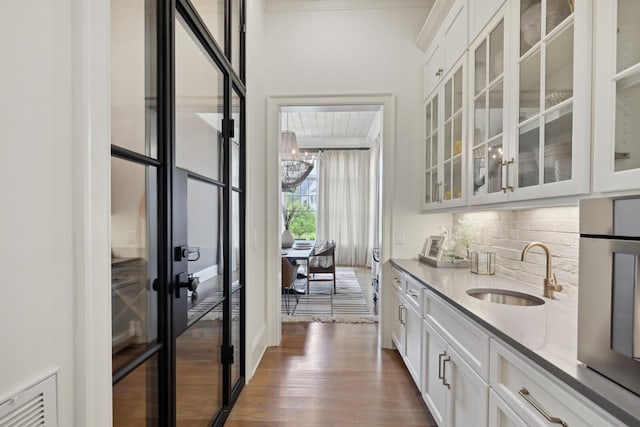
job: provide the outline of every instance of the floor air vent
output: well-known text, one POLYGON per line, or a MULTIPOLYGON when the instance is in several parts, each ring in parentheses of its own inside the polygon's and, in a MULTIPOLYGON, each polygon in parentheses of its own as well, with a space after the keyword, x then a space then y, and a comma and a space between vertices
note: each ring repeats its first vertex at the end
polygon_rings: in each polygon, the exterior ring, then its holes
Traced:
POLYGON ((13 397, 1 403, 0 404, 0 427, 58 427, 57 416, 56 375, 54 374, 40 382, 23 391, 18 393, 13 397))

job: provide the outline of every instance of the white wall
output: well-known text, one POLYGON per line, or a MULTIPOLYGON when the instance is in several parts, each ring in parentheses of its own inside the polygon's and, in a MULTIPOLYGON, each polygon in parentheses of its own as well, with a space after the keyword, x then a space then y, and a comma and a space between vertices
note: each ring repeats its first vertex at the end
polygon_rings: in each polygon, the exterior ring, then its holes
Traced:
POLYGON ((267 299, 268 284, 265 279, 266 275, 266 178, 266 104, 264 84, 264 17, 263 0, 247 0, 247 37, 246 44, 247 72, 246 76, 247 94, 247 127, 246 131, 247 149, 247 160, 246 169, 247 177, 246 244, 246 372, 248 380, 253 374, 267 345, 267 299))
POLYGON ((38 2, 4 2, 0 30, 0 50, 3 56, 0 72, 0 126, 2 130, 0 144, 0 266, 3 272, 2 282, 3 296, 0 300, 0 341, 2 348, 0 371, 0 402, 58 368, 59 418, 61 426, 73 426, 74 338, 73 236, 72 209, 72 140, 71 99, 72 95, 71 24, 71 2, 67 0, 42 0, 38 2))
MULTIPOLYGON (((383 9, 267 12, 266 55, 268 59, 265 68, 267 94, 272 95, 307 95, 385 93, 394 93, 397 97, 397 128, 395 146, 395 178, 393 208, 393 231, 404 235, 404 244, 394 244, 392 256, 401 258, 416 257, 427 234, 424 228, 425 217, 421 214, 422 126, 422 68, 423 54, 415 44, 415 39, 428 13, 427 8, 389 8, 383 9)), ((446 216, 443 222, 450 222, 450 216, 446 216)), ((428 221, 437 217, 429 216, 428 221)))

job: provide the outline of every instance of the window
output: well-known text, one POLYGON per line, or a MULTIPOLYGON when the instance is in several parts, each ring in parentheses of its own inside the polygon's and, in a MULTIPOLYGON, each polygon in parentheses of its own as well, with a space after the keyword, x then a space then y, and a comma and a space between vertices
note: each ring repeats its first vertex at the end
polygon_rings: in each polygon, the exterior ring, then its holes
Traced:
POLYGON ((317 204, 318 200, 317 191, 317 161, 314 157, 313 161, 314 167, 308 177, 292 192, 284 192, 284 214, 285 226, 292 234, 295 239, 316 240, 317 204))

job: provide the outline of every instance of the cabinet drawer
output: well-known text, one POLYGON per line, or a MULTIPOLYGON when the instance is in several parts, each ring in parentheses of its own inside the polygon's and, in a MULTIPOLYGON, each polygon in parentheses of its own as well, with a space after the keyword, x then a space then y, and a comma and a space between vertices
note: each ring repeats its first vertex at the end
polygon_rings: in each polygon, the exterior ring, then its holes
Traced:
POLYGON ((463 315, 450 308, 446 303, 425 288, 423 302, 423 316, 429 320, 436 330, 485 381, 488 381, 489 375, 489 337, 487 333, 463 317, 463 315))
POLYGON ((404 278, 403 273, 398 270, 394 268, 392 268, 392 282, 393 286, 401 293, 404 293, 404 278))
POLYGON ((501 399, 529 426, 550 426, 549 422, 545 417, 544 413, 551 417, 555 417, 565 422, 569 426, 623 426, 618 421, 588 400, 557 380, 544 374, 501 344, 492 338, 491 343, 491 371, 490 386, 501 399))
POLYGON ((412 305, 422 316, 422 294, 424 287, 412 278, 408 277, 405 280, 405 302, 412 305))

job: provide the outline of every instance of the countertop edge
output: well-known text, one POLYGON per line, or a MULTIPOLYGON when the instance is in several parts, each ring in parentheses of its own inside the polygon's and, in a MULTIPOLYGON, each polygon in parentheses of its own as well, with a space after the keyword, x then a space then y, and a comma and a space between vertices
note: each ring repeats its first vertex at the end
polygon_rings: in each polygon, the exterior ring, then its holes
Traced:
POLYGON ((539 355, 505 333, 495 326, 489 323, 468 310, 456 301, 424 281, 424 280, 394 261, 394 259, 389 259, 390 263, 396 268, 407 274, 445 301, 468 318, 500 339, 562 382, 566 384, 585 397, 619 420, 630 425, 637 424, 640 420, 620 406, 580 381, 576 378, 562 369, 539 355))

